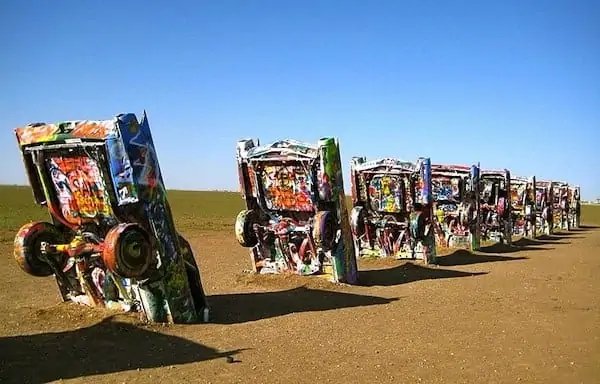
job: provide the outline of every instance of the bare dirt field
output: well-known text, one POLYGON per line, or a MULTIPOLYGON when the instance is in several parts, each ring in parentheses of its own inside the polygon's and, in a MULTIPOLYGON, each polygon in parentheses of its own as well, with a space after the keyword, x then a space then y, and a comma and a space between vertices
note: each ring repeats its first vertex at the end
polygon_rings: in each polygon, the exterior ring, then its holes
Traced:
POLYGON ((101 383, 306 383, 329 382, 364 383, 600 383, 600 228, 588 212, 584 228, 535 241, 520 239, 513 248, 489 247, 475 255, 461 250, 441 258, 439 267, 427 268, 417 263, 390 261, 360 261, 360 286, 333 285, 319 279, 290 276, 252 276, 241 273, 250 266, 248 252, 236 243, 231 227, 234 216, 225 211, 222 217, 206 208, 199 223, 189 218, 204 210, 175 195, 172 202, 181 231, 194 247, 212 309, 211 324, 165 326, 141 324, 134 315, 108 313, 72 304, 60 304, 53 278, 33 278, 21 272, 12 257, 12 237, 16 228, 41 213, 34 211, 29 192, 0 208, 9 211, 0 223, 0 383, 88 382, 101 383))

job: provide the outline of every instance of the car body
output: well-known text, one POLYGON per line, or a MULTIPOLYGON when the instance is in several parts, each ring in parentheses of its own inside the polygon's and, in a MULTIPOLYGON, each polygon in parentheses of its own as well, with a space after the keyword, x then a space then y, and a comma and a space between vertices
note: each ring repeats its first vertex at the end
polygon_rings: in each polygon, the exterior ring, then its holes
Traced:
POLYGON ((535 176, 527 177, 514 176, 511 178, 510 191, 510 198, 513 233, 513 235, 535 238, 536 234, 536 223, 537 219, 536 212, 537 212, 535 196, 536 186, 536 180, 535 176))
POLYGON ((367 256, 419 259, 428 264, 436 262, 436 248, 433 224, 433 211, 431 189, 431 167, 429 158, 421 158, 412 163, 392 158, 377 159, 367 162, 365 157, 354 157, 351 162, 351 176, 353 208, 351 212, 351 225, 357 257, 367 256))
POLYGON ((567 182, 561 181, 552 181, 553 198, 552 202, 554 219, 554 229, 566 230, 570 230, 569 211, 570 213, 570 201, 568 197, 569 186, 567 182))
POLYGON ((37 123, 16 129, 18 144, 36 203, 47 208, 52 222, 35 222, 24 225, 15 236, 14 253, 16 261, 25 272, 35 276, 55 276, 63 300, 95 306, 140 311, 151 322, 191 323, 208 320, 208 306, 191 246, 176 230, 170 209, 147 117, 145 112, 140 122, 133 113, 121 114, 110 120, 94 121, 67 121, 55 124, 37 123))
POLYGON ((571 228, 579 228, 581 224, 580 225, 581 207, 581 193, 579 185, 568 186, 569 211, 569 220, 571 228))
POLYGON ((293 273, 301 275, 319 275, 332 281, 353 284, 359 280, 343 184, 343 176, 338 141, 334 138, 323 138, 315 145, 288 139, 275 142, 265 146, 260 146, 258 140, 244 139, 237 142, 237 161, 241 193, 247 208, 238 214, 235 224, 235 233, 240 245, 249 248, 253 271, 260 274, 277 273, 293 273))
POLYGON ((555 219, 554 214, 554 206, 553 202, 554 190, 552 181, 542 180, 536 180, 535 187, 535 203, 536 225, 536 235, 551 235, 554 231, 554 223, 555 219))
POLYGON ((481 227, 482 239, 487 240, 491 240, 511 245, 513 229, 510 199, 511 181, 511 176, 510 171, 506 169, 500 170, 485 170, 481 171, 480 203, 481 227))
POLYGON ((437 243, 439 247, 460 248, 468 248, 474 251, 479 250, 481 237, 480 208, 479 198, 480 194, 480 169, 478 165, 471 166, 435 164, 431 166, 432 189, 437 243))

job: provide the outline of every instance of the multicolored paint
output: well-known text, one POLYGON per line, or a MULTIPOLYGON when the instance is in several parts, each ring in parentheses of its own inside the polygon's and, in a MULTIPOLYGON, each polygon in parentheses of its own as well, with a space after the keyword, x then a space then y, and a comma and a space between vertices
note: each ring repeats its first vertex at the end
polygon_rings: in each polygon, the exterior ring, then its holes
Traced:
POLYGON ((26 272, 36 276, 55 276, 63 299, 95 306, 106 306, 139 311, 151 322, 189 323, 207 319, 208 307, 192 252, 179 243, 183 240, 176 232, 146 114, 139 123, 134 114, 122 114, 105 121, 69 121, 56 124, 37 123, 15 130, 22 156, 36 202, 48 207, 52 223, 31 223, 22 227, 15 239, 14 255, 17 262, 26 272))
POLYGON ((423 259, 427 264, 436 262, 436 248, 433 224, 431 173, 430 158, 419 158, 415 164, 391 158, 379 159, 367 162, 365 157, 354 157, 351 162, 350 176, 353 206, 350 217, 356 257, 391 257, 399 259, 423 259))
POLYGON ((510 198, 511 184, 511 177, 510 172, 506 169, 501 170, 485 170, 481 172, 480 204, 481 208, 481 235, 483 240, 491 240, 511 245, 513 229, 510 198))
POLYGON ((568 189, 569 213, 570 228, 580 228, 581 205, 580 198, 581 194, 580 193, 580 186, 569 186, 568 189))
POLYGON ((554 230, 554 207, 552 202, 553 198, 552 197, 554 193, 552 184, 550 181, 536 180, 535 189, 535 201, 536 227, 535 236, 544 235, 551 235, 554 230))
POLYGON ((512 223, 512 234, 514 235, 535 238, 536 234, 536 223, 537 219, 536 213, 539 210, 536 201, 536 178, 533 176, 529 178, 521 177, 515 177, 511 178, 510 191, 510 199, 512 223))
POLYGON ((81 225, 87 222, 92 222, 101 216, 108 217, 113 216, 110 200, 100 168, 95 160, 87 156, 72 156, 68 157, 54 156, 46 159, 46 165, 58 202, 61 213, 65 220, 74 225, 81 225))
POLYGON ((434 224, 437 246, 445 248, 469 248, 474 251, 480 248, 481 235, 480 194, 480 171, 479 166, 445 165, 431 165, 431 171, 434 217, 434 224))
POLYGON ((554 220, 553 219, 554 229, 565 230, 570 230, 569 211, 570 213, 570 200, 568 197, 568 192, 569 188, 568 183, 559 181, 552 181, 552 201, 554 220))
POLYGON ((294 166, 265 166, 261 175, 264 192, 264 198, 267 209, 272 210, 285 210, 309 212, 313 210, 313 205, 311 197, 311 192, 313 189, 313 181, 310 177, 310 169, 303 168, 301 164, 294 166))
POLYGON ((358 274, 345 198, 338 141, 332 138, 326 138, 313 145, 292 140, 283 140, 262 147, 252 139, 239 140, 237 144, 237 160, 241 194, 245 200, 247 209, 239 213, 235 225, 236 237, 241 245, 250 249, 251 260, 254 272, 261 274, 295 273, 301 275, 318 275, 334 282, 357 283, 358 274))

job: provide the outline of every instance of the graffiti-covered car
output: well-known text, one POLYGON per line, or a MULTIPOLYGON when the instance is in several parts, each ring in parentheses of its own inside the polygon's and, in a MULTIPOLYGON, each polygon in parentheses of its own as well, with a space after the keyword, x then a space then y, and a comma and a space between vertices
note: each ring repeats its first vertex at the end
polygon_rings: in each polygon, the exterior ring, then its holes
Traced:
POLYGON ((436 239, 438 246, 456 248, 469 248, 477 251, 480 247, 480 233, 481 229, 479 196, 480 180, 479 168, 476 164, 472 166, 454 165, 438 165, 431 165, 432 192, 434 207, 434 217, 436 232, 436 239))
POLYGON ((510 172, 506 169, 501 170, 485 170, 481 171, 480 203, 481 207, 481 233, 482 239, 505 243, 509 245, 512 244, 512 220, 510 199, 511 179, 510 172))
POLYGON ((369 256, 420 259, 428 264, 436 262, 436 254, 431 191, 431 167, 429 158, 422 158, 413 163, 391 158, 379 159, 367 162, 365 157, 353 157, 351 164, 351 176, 353 208, 351 212, 351 224, 357 257, 369 256))
POLYGON ((536 235, 552 235, 554 228, 554 210, 553 199, 554 191, 552 182, 543 180, 536 180, 535 185, 535 203, 536 225, 536 235))
POLYGON ((338 141, 333 138, 323 138, 315 145, 292 140, 282 140, 263 146, 251 139, 240 140, 237 144, 237 160, 241 193, 247 208, 238 214, 235 224, 235 235, 241 246, 249 248, 253 271, 260 274, 281 273, 293 273, 303 275, 319 275, 335 282, 356 283, 358 278, 357 267, 343 185, 343 178, 338 141))
POLYGON ((511 178, 510 189, 510 198, 512 222, 512 231, 513 235, 535 238, 536 234, 536 217, 537 207, 535 198, 536 184, 536 180, 535 175, 529 178, 523 177, 515 176, 511 178))
POLYGON ((172 217, 146 113, 140 121, 130 112, 105 121, 67 121, 55 124, 37 123, 15 129, 18 143, 35 202, 47 208, 52 222, 34 222, 24 225, 17 233, 14 243, 14 256, 19 266, 30 275, 42 277, 54 275, 63 300, 94 306, 141 312, 149 321, 187 323, 207 320, 208 308, 198 269, 191 247, 177 231, 172 217))
POLYGON ((554 229, 566 230, 570 230, 569 214, 570 210, 570 202, 568 196, 569 187, 568 183, 560 181, 551 181, 553 194, 552 202, 554 219, 554 229))
POLYGON ((579 228, 580 226, 581 209, 580 194, 580 186, 576 185, 574 186, 569 186, 568 189, 569 211, 569 220, 571 228, 579 228))

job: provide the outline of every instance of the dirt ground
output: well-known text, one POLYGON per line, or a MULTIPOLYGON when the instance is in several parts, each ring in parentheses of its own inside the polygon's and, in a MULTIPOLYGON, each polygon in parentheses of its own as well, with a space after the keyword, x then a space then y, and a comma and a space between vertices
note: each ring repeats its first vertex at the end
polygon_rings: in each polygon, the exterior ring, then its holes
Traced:
POLYGON ((520 240, 514 249, 491 247, 476 255, 461 250, 440 259, 440 266, 429 269, 415 263, 391 261, 361 261, 361 286, 337 286, 312 278, 244 275, 241 271, 249 267, 249 257, 229 232, 184 233, 195 248, 212 309, 212 324, 165 326, 144 326, 135 316, 102 312, 71 304, 59 304, 53 278, 33 278, 21 272, 12 258, 12 244, 0 244, 0 383, 77 382, 112 383, 305 383, 328 382, 365 383, 600 383, 600 228, 589 227, 537 241, 520 240))

